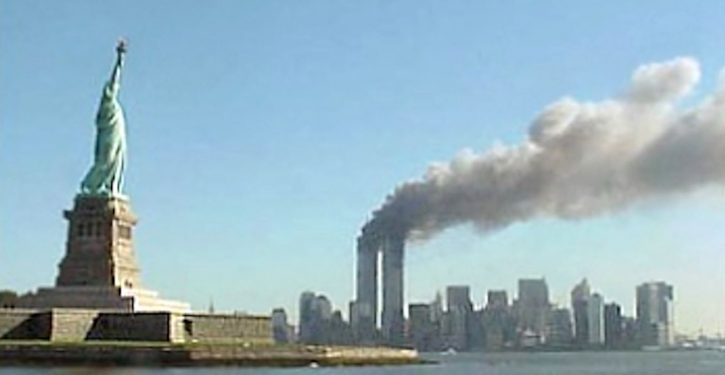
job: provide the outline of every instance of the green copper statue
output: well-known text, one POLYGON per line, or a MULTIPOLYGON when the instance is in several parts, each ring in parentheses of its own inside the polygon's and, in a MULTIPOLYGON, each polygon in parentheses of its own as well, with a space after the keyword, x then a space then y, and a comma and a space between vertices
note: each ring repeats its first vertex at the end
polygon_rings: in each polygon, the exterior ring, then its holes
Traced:
POLYGON ((120 40, 116 48, 117 58, 109 81, 105 84, 96 118, 96 139, 93 165, 86 175, 81 184, 81 193, 91 195, 105 195, 112 196, 121 195, 126 159, 126 145, 125 122, 122 108, 118 100, 118 95, 120 87, 120 76, 124 58, 127 48, 126 41, 120 40))

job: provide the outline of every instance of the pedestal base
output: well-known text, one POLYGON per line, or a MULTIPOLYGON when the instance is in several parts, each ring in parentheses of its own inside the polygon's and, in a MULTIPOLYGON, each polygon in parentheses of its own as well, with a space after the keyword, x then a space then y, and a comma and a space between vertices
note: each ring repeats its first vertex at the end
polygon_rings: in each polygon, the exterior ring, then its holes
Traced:
POLYGON ((17 307, 36 309, 63 308, 72 308, 106 310, 130 312, 166 312, 185 313, 190 311, 190 305, 184 302, 160 299, 157 292, 143 289, 116 287, 92 286, 67 286, 62 287, 39 288, 37 292, 20 297, 17 302, 17 307))

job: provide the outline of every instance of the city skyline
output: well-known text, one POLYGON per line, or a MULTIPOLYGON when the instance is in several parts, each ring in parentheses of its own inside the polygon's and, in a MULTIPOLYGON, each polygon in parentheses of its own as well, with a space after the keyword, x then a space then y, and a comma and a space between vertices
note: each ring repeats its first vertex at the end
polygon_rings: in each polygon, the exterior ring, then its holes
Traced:
MULTIPOLYGON (((119 9, 90 2, 47 5, 29 1, 0 4, 0 84, 7 89, 0 92, 0 170, 4 176, 0 185, 0 287, 23 292, 51 282, 62 253, 65 224, 57 213, 71 205, 78 178, 90 161, 85 142, 92 137, 92 114, 107 62, 98 58, 119 35, 127 36, 134 51, 122 99, 128 112, 130 146, 134 152, 127 185, 141 218, 135 238, 147 283, 202 310, 212 297, 217 309, 265 312, 282 305, 296 321, 295 306, 301 288, 324 293, 346 314, 346 303, 354 297, 355 239, 369 215, 400 182, 418 178, 432 161, 446 161, 467 147, 481 153, 500 140, 505 144, 518 144, 536 113, 565 95, 587 102, 603 100, 627 88, 630 73, 643 64, 692 55, 701 64, 702 82, 684 104, 699 103, 716 85, 717 72, 725 63, 717 52, 724 35, 720 13, 703 6, 688 6, 689 18, 673 6, 656 22, 642 25, 639 18, 648 15, 646 5, 546 7, 526 13, 549 15, 549 21, 521 15, 521 4, 499 8, 464 2, 446 9, 430 2, 411 15, 411 4, 311 5, 218 2, 201 10, 188 3, 132 3, 119 9), (576 23, 603 49, 590 48, 589 41, 568 33, 561 19, 576 23), (193 24, 198 19, 210 29, 202 32, 183 27, 178 35, 165 32, 163 25, 193 24), (606 24, 596 19, 617 20, 619 30, 610 35, 606 24), (531 25, 542 32, 512 38, 531 25)), ((677 332, 724 332, 725 238, 719 229, 725 222, 725 204, 721 187, 709 187, 671 199, 658 198, 612 214, 576 221, 541 218, 482 235, 466 225, 452 228, 427 241, 407 244, 404 304, 432 299, 432 292, 454 284, 470 285, 475 306, 481 304, 488 289, 513 290, 518 277, 546 277, 553 301, 567 307, 571 287, 587 276, 594 290, 618 302, 629 316, 635 310, 633 286, 649 280, 664 280, 676 286, 677 332)))
MULTIPOLYGON (((485 304, 476 305, 472 302, 470 285, 447 285, 445 292, 445 304, 439 291, 432 300, 409 302, 400 335, 391 335, 389 323, 385 322, 386 311, 396 306, 385 303, 373 313, 365 312, 369 307, 368 297, 349 302, 349 321, 343 315, 324 294, 308 291, 300 293, 298 326, 289 325, 285 309, 275 307, 274 312, 279 318, 275 326, 282 343, 294 341, 309 344, 342 345, 383 345, 412 347, 424 352, 434 352, 450 350, 460 351, 563 350, 657 350, 703 346, 708 339, 703 331, 693 335, 679 333, 674 329, 677 325, 673 310, 675 299, 674 286, 663 281, 641 283, 636 286, 636 310, 634 314, 623 312, 619 303, 591 289, 586 278, 572 288, 570 306, 553 305, 549 298, 549 289, 545 279, 518 279, 518 288, 511 300, 505 290, 487 290, 485 304), (376 317, 382 318, 375 324, 376 317)), ((723 336, 719 335, 709 338, 719 340, 723 336)))

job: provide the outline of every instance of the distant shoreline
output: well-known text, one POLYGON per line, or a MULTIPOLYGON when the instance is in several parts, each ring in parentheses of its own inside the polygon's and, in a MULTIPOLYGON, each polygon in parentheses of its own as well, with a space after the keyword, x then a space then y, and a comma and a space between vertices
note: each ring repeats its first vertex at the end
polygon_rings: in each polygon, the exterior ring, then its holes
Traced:
POLYGON ((419 354, 428 354, 451 355, 475 353, 495 354, 502 353, 508 354, 509 353, 647 353, 670 352, 725 352, 725 348, 711 348, 707 347, 701 348, 692 348, 668 347, 666 348, 629 348, 603 349, 585 348, 581 349, 573 348, 565 349, 547 348, 515 349, 488 351, 482 350, 469 350, 451 353, 443 351, 420 351, 419 354))

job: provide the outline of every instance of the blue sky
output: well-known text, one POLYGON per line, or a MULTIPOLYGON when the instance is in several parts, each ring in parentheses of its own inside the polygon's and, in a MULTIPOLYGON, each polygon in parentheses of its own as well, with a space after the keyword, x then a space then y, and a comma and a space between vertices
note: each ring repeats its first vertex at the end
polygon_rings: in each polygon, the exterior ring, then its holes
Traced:
MULTIPOLYGON (((448 160, 464 147, 482 151, 499 142, 515 144, 524 139, 530 120, 546 105, 567 94, 581 100, 599 100, 623 92, 632 71, 641 64, 686 55, 699 59, 704 76, 693 97, 710 92, 725 61, 725 3, 703 1, 691 4, 662 1, 615 2, 307 1, 197 1, 62 2, 5 0, 0 7, 0 287, 23 291, 52 284, 64 247, 66 225, 61 214, 70 204, 91 161, 94 116, 102 84, 110 72, 116 38, 126 36, 130 44, 121 95, 128 122, 129 156, 126 190, 140 218, 135 239, 145 285, 204 310, 212 297, 217 309, 266 313, 278 305, 294 311, 299 293, 306 289, 325 293, 343 310, 353 295, 354 243, 360 225, 398 183, 419 177, 430 162, 448 160)), ((407 300, 427 300, 447 284, 471 284, 476 305, 482 303, 488 287, 514 290, 517 278, 546 276, 555 301, 567 304, 570 288, 586 275, 594 288, 632 312, 635 284, 659 278, 675 284, 677 325, 681 331, 725 331, 725 236, 725 204, 722 188, 712 188, 672 201, 648 202, 612 215, 582 221, 534 220, 484 237, 465 226, 450 230, 424 244, 411 244, 407 256, 407 300)))

